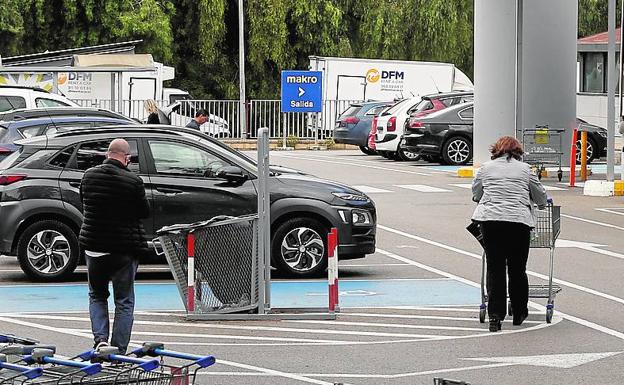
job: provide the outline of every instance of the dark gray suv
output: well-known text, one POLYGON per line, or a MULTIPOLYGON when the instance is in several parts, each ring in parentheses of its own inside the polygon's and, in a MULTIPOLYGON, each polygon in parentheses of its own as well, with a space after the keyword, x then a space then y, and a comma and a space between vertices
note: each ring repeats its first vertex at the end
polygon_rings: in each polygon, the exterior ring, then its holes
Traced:
MULTIPOLYGON (((152 208, 152 216, 144 221, 145 230, 153 236, 157 230, 167 225, 200 221, 219 215, 238 216, 257 212, 257 168, 253 160, 202 133, 182 128, 155 126, 124 126, 119 128, 85 129, 26 139, 17 142, 20 148, 0 163, 0 254, 17 255, 21 268, 31 277, 38 280, 61 280, 71 274, 81 258, 77 237, 82 218, 79 188, 84 170, 102 163, 109 143, 113 138, 125 138, 131 145, 132 160, 129 168, 143 179, 152 208), (227 166, 227 173, 219 172, 227 166)), ((273 264, 281 272, 291 276, 309 277, 317 275, 327 267, 326 235, 331 227, 337 227, 339 234, 339 255, 341 259, 360 258, 375 251, 376 213, 374 203, 363 193, 344 185, 324 180, 292 170, 274 167, 270 178, 272 235, 271 245, 273 264)))

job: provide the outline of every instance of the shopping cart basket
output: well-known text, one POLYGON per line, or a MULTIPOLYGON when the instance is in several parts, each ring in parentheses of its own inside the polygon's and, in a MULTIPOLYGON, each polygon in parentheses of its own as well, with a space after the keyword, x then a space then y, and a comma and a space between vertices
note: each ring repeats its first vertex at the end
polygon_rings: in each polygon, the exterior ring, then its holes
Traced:
MULTIPOLYGON (((546 322, 551 324, 554 308, 554 303, 556 295, 561 291, 561 287, 553 284, 554 256, 555 246, 556 240, 560 233, 560 207, 549 203, 545 208, 536 210, 536 226, 531 232, 530 248, 547 248, 550 250, 548 285, 529 285, 529 298, 547 298, 546 313, 546 322)), ((487 305, 488 299, 485 282, 486 270, 486 255, 484 250, 482 258, 481 285, 481 295, 482 301, 480 307, 479 319, 481 323, 485 322, 487 311, 487 305)), ((508 303, 508 314, 512 315, 511 303, 508 303)))
POLYGON ((537 126, 534 128, 526 128, 522 129, 522 143, 524 152, 523 161, 536 168, 538 178, 541 179, 544 170, 546 165, 553 165, 558 166, 557 177, 561 182, 563 173, 561 167, 563 152, 563 135, 566 129, 560 128, 551 128, 547 126, 537 126))
POLYGON ((258 261, 257 216, 234 217, 220 216, 204 222, 176 225, 163 228, 157 232, 158 238, 153 244, 162 246, 162 252, 157 247, 157 253, 164 254, 172 271, 182 299, 189 314, 225 313, 250 311, 258 307, 258 261))

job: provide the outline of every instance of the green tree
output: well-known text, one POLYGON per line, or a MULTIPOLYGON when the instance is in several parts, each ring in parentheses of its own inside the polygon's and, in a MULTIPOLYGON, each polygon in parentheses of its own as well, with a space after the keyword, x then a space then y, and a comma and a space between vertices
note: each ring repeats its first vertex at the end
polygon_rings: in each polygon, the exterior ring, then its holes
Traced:
POLYGON ((20 12, 20 0, 2 0, 0 3, 0 47, 2 47, 1 55, 13 55, 20 52, 20 41, 24 33, 24 25, 22 16, 20 12))

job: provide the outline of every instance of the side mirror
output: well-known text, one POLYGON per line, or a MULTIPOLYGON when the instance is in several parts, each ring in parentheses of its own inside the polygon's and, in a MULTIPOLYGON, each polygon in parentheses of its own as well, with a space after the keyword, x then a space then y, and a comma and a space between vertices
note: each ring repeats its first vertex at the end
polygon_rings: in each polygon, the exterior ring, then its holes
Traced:
POLYGON ((232 182, 241 183, 248 179, 248 175, 244 173, 240 167, 234 166, 225 166, 216 171, 216 177, 227 180, 227 181, 232 182))

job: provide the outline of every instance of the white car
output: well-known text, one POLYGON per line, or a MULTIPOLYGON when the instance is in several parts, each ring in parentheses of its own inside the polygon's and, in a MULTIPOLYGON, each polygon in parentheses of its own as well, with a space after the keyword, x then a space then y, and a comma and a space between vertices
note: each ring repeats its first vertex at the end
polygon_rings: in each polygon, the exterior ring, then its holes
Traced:
POLYGON ((405 124, 408 120, 411 113, 421 100, 421 97, 417 96, 403 100, 385 110, 377 117, 375 141, 377 153, 389 159, 402 160, 416 160, 419 158, 418 154, 400 148, 400 144, 405 128, 405 124))
MULTIPOLYGON (((180 100, 162 109, 163 113, 169 118, 171 124, 184 127, 194 116, 195 109, 200 109, 202 105, 195 105, 195 102, 183 100, 180 100)), ((200 131, 216 138, 226 138, 231 136, 231 134, 227 120, 214 114, 209 113, 207 122, 200 126, 200 131)))
POLYGON ((0 86, 0 112, 4 112, 20 108, 26 108, 30 109, 34 108, 53 107, 78 106, 77 104, 61 95, 50 93, 40 88, 33 87, 17 86, 0 86))

